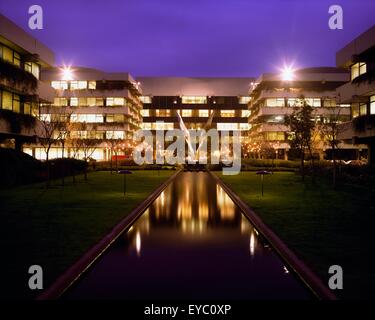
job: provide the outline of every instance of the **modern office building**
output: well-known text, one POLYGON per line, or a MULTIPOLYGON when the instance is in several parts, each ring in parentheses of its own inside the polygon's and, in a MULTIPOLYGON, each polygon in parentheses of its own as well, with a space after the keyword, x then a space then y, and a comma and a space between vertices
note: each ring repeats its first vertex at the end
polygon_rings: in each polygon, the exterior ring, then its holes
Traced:
MULTIPOLYGON (((64 132, 68 130, 69 134, 66 138, 65 157, 92 158, 96 160, 109 160, 111 156, 124 157, 130 156, 133 145, 133 131, 140 129, 142 104, 140 100, 141 90, 131 75, 127 73, 107 73, 94 69, 74 67, 67 68, 51 68, 43 71, 43 80, 51 85, 55 93, 53 104, 40 106, 41 119, 50 122, 62 122, 70 128, 63 127, 64 132), (80 141, 86 141, 87 145, 80 145, 80 141), (84 155, 85 148, 91 149, 84 155)), ((52 145, 50 152, 50 158, 62 157, 63 149, 58 137, 64 135, 56 129, 56 143, 52 145)), ((43 148, 37 145, 30 145, 25 151, 39 159, 43 159, 47 156, 43 148)))
POLYGON ((180 114, 185 124, 188 129, 203 129, 213 111, 212 127, 221 130, 239 130, 244 133, 248 130, 248 113, 247 104, 249 100, 248 92, 251 84, 254 80, 253 78, 202 78, 168 77, 140 77, 136 79, 141 83, 143 94, 142 98, 143 102, 143 128, 151 130, 179 128, 177 111, 180 114))
MULTIPOLYGON (((249 108, 250 112, 249 119, 250 130, 249 128, 248 153, 258 154, 264 144, 275 150, 278 157, 287 159, 290 148, 290 144, 288 140, 288 135, 290 128, 286 125, 285 120, 286 116, 290 115, 299 107, 303 104, 303 98, 305 102, 314 108, 313 116, 317 122, 325 123, 335 118, 335 121, 344 122, 350 118, 350 105, 344 103, 336 93, 335 89, 349 80, 349 75, 345 70, 329 67, 323 67, 319 68, 311 68, 298 70, 289 74, 264 74, 257 79, 250 91, 250 97, 249 108)), ((317 140, 315 146, 315 150, 321 159, 324 155, 324 151, 330 147, 324 143, 324 139, 317 140)), ((355 147, 351 144, 345 143, 340 143, 340 150, 353 150, 351 157, 355 155, 354 151, 355 147)))
POLYGON ((375 26, 374 26, 359 36, 336 53, 336 62, 338 67, 346 68, 350 73, 350 81, 336 89, 342 102, 351 104, 351 121, 343 124, 339 137, 344 140, 352 142, 355 144, 364 144, 368 146, 368 161, 371 165, 375 163, 375 26))
POLYGON ((39 107, 40 103, 50 103, 53 101, 54 91, 49 84, 41 81, 41 68, 54 66, 55 60, 53 52, 4 16, 0 15, 0 146, 12 147, 21 150, 24 143, 35 141, 38 134, 38 124, 35 117, 39 112, 39 107))

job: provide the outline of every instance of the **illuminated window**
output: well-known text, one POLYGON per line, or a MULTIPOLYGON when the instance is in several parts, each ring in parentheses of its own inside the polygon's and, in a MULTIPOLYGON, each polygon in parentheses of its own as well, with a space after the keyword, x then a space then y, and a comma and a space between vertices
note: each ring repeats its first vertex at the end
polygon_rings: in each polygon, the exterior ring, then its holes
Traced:
POLYGON ((150 110, 148 109, 145 109, 141 110, 141 115, 144 117, 149 117, 150 115, 150 110))
POLYGON ((52 87, 57 90, 67 90, 68 88, 68 82, 66 81, 52 81, 51 84, 52 87))
POLYGON ((103 98, 88 97, 87 100, 87 106, 93 107, 96 106, 103 106, 104 100, 103 102, 103 98))
POLYGON ((106 139, 124 139, 124 131, 106 131, 106 139))
POLYGON ((323 106, 326 107, 336 107, 337 104, 335 99, 325 99, 323 102, 323 106))
POLYGON ((20 111, 20 99, 19 95, 13 94, 13 111, 19 113, 20 111))
POLYGON ((152 128, 152 123, 143 123, 142 125, 142 129, 145 130, 151 130, 152 128))
POLYGON ((71 122, 77 122, 96 123, 100 123, 104 122, 104 120, 103 115, 99 114, 72 114, 71 117, 71 122))
POLYGON ((87 81, 71 81, 70 84, 70 89, 73 90, 80 90, 87 89, 87 81))
POLYGON ((374 95, 370 97, 370 114, 374 115, 375 113, 375 95, 374 95))
POLYGON ((250 102, 251 98, 252 97, 246 96, 240 96, 239 99, 239 104, 248 104, 250 102))
POLYGON ((367 113, 367 104, 365 103, 360 103, 359 108, 359 113, 362 117, 362 115, 366 115, 367 113))
POLYGON ((241 110, 241 117, 249 117, 250 115, 250 111, 248 110, 241 110))
POLYGON ((156 122, 154 123, 152 123, 152 130, 170 130, 174 129, 174 124, 172 123, 156 122))
POLYGON ((365 62, 360 62, 353 64, 351 67, 351 80, 352 80, 363 74, 365 74, 367 71, 367 67, 365 62))
POLYGON ((7 91, 3 91, 2 94, 2 100, 1 98, 2 105, 2 109, 12 110, 12 93, 11 93, 7 91))
POLYGON ((266 106, 269 107, 283 107, 285 106, 285 102, 284 98, 270 98, 266 99, 266 106))
POLYGON ((116 97, 109 97, 107 98, 106 99, 106 105, 109 106, 124 106, 125 102, 125 100, 124 98, 116 97))
POLYGON ((182 99, 182 104, 206 104, 207 102, 207 97, 205 96, 183 96, 182 99))
POLYGON ((265 139, 268 141, 281 141, 285 140, 285 136, 284 132, 266 132, 265 135, 265 139))
POLYGON ((140 99, 142 103, 144 103, 151 104, 152 102, 151 97, 149 96, 141 96, 140 99))
POLYGON ((181 116, 184 117, 191 117, 192 115, 192 110, 190 109, 183 109, 182 112, 181 116))
POLYGON ((247 123, 240 123, 239 125, 239 129, 242 131, 244 131, 249 130, 249 124, 247 123))
POLYGON ((13 61, 14 64, 19 67, 21 66, 21 61, 20 54, 16 52, 14 52, 13 61))
POLYGON ((120 123, 124 122, 124 115, 122 114, 107 114, 106 117, 106 122, 113 122, 120 123))
POLYGON ((225 131, 234 130, 238 130, 238 123, 217 123, 217 130, 227 130, 225 131))
POLYGON ((209 110, 207 109, 203 109, 199 110, 199 117, 209 117, 209 110))
POLYGON ((88 89, 93 90, 97 89, 96 88, 96 81, 89 81, 88 84, 88 89))
POLYGON ((303 99, 295 98, 289 98, 287 101, 288 106, 291 107, 302 107, 303 105, 303 99))
POLYGON ((40 114, 40 119, 41 121, 50 122, 51 120, 51 114, 40 114))
POLYGON ((70 106, 78 106, 78 98, 77 97, 74 97, 70 98, 70 106))
POLYGON ((171 109, 156 109, 155 112, 156 116, 161 117, 166 117, 170 116, 171 111, 169 110, 171 109))
POLYGON ((235 110, 221 110, 220 114, 222 118, 223 117, 235 117, 235 110))
POLYGON ((13 51, 9 48, 5 46, 3 46, 2 49, 2 56, 4 60, 9 62, 12 63, 13 63, 13 51))
POLYGON ((35 78, 39 79, 40 77, 40 66, 37 64, 33 62, 32 65, 32 74, 33 74, 35 78))
POLYGON ((31 104, 27 102, 25 102, 24 105, 24 114, 31 114, 31 104))
POLYGON ((305 101, 309 106, 314 107, 321 107, 321 99, 319 98, 305 98, 305 101))

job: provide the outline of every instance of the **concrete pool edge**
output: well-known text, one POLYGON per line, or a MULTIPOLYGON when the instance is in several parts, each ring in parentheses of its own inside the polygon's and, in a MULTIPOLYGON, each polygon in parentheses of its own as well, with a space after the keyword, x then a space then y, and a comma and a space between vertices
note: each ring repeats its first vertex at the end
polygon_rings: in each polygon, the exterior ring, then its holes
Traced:
POLYGON ((270 243, 284 261, 291 267, 293 271, 310 290, 316 295, 318 299, 327 300, 337 300, 337 298, 331 291, 313 271, 300 259, 297 256, 261 219, 236 193, 215 174, 210 171, 208 172, 229 196, 232 200, 241 210, 254 226, 270 243))
POLYGON ((90 249, 61 275, 45 290, 41 294, 36 297, 36 300, 57 300, 72 284, 78 280, 81 276, 107 249, 122 233, 125 230, 133 224, 143 213, 149 206, 161 193, 178 175, 182 170, 180 169, 173 174, 144 199, 143 201, 116 225, 112 229, 112 230, 90 249))

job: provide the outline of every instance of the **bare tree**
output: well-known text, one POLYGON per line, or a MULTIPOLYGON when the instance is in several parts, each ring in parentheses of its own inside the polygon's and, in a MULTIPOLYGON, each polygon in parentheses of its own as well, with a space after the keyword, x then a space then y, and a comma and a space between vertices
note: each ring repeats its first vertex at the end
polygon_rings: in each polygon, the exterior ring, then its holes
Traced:
POLYGON ((325 144, 329 146, 331 150, 333 166, 332 175, 333 188, 336 188, 337 162, 337 151, 339 148, 340 141, 338 137, 342 131, 342 126, 340 126, 341 121, 340 120, 340 112, 341 112, 340 108, 333 108, 329 116, 326 121, 321 123, 319 126, 321 134, 325 143, 325 144))

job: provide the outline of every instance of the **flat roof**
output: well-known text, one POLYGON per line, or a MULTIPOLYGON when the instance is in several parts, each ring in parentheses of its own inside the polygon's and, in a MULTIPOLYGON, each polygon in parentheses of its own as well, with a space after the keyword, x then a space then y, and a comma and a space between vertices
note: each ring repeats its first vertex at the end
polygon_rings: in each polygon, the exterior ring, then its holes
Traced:
POLYGON ((144 95, 159 96, 180 96, 184 95, 189 96, 247 96, 251 85, 251 83, 256 79, 251 77, 242 77, 244 78, 236 77, 137 77, 136 80, 139 81, 144 95))
POLYGON ((0 14, 0 38, 2 42, 6 45, 10 46, 14 49, 27 52, 33 54, 37 54, 40 60, 44 65, 53 66, 55 63, 55 56, 53 51, 33 37, 20 27, 14 23, 6 17, 0 14))

